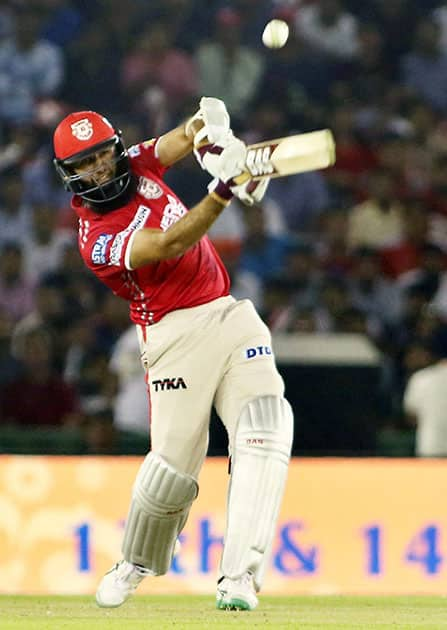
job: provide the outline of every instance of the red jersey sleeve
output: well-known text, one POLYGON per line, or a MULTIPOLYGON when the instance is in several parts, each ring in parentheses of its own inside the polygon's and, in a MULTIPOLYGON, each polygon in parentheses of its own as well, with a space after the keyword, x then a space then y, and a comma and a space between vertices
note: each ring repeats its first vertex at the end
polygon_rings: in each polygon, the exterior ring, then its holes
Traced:
POLYGON ((165 173, 168 169, 168 167, 162 165, 159 160, 157 148, 158 146, 159 138, 154 138, 132 146, 128 148, 128 154, 134 169, 139 167, 140 168, 148 169, 153 173, 159 177, 162 178, 165 173))

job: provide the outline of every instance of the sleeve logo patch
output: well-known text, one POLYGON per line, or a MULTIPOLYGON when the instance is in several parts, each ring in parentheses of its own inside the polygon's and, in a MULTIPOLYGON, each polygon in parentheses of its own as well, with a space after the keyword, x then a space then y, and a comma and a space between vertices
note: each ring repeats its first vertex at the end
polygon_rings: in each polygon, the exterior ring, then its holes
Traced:
POLYGON ((101 234, 93 245, 91 257, 93 263, 98 265, 106 263, 106 256, 107 244, 112 238, 112 234, 101 234))
POLYGON ((128 148, 128 155, 132 158, 138 157, 141 153, 140 147, 138 145, 134 145, 128 148))

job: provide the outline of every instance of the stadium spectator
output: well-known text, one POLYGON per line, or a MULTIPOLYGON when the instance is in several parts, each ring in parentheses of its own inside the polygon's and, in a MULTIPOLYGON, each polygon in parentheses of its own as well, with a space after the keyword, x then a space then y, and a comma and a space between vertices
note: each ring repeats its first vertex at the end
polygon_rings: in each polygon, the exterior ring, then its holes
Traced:
POLYGON ((243 211, 243 217, 245 229, 242 244, 242 252, 239 262, 239 269, 253 273, 261 280, 265 281, 279 274, 284 270, 285 258, 290 242, 286 236, 277 236, 269 234, 265 215, 261 208, 255 207, 245 207, 243 211))
POLYGON ((31 227, 28 231, 23 241, 25 245, 23 249, 25 274, 34 284, 51 272, 55 272, 61 264, 65 248, 76 241, 76 233, 72 230, 57 227, 58 218, 57 209, 48 203, 36 205, 32 208, 31 219, 31 227))
POLYGON ((298 235, 315 234, 318 229, 318 225, 321 213, 331 205, 331 197, 327 181, 321 173, 314 171, 286 178, 278 178, 272 181, 266 199, 273 199, 280 208, 288 229, 298 235))
POLYGON ((52 356, 55 369, 60 370, 64 362, 67 343, 66 335, 72 324, 72 313, 67 309, 63 292, 60 285, 53 276, 49 276, 42 279, 36 287, 34 292, 33 309, 15 323, 12 334, 11 345, 12 351, 15 356, 19 356, 23 338, 29 333, 36 329, 45 329, 51 337, 52 345, 52 356))
MULTIPOLYGON (((79 38, 74 39, 65 52, 66 79, 61 90, 61 96, 65 101, 86 109, 101 109, 117 111, 124 110, 117 72, 121 62, 122 54, 118 41, 114 41, 113 35, 104 23, 99 24, 96 20, 90 20, 81 32, 79 38), (89 86, 87 93, 85 89, 85 85, 89 86)), ((126 7, 132 7, 129 3, 126 7)))
POLYGON ((132 432, 143 435, 149 436, 149 428, 150 420, 147 387, 139 358, 138 339, 134 325, 124 331, 114 345, 109 362, 109 369, 117 378, 117 389, 113 404, 113 423, 116 428, 122 431, 132 432))
POLYGON ((420 457, 447 457, 447 389, 445 385, 447 376, 447 330, 445 326, 437 330, 433 337, 431 348, 433 364, 415 372, 409 379, 404 396, 404 408, 408 416, 409 421, 416 427, 416 443, 415 454, 420 457))
POLYGON ((34 285, 26 275, 24 267, 23 251, 21 245, 14 241, 10 241, 3 244, 0 250, 0 306, 16 321, 27 314, 32 310, 34 302, 34 285))
POLYGON ((424 11, 424 3, 420 3, 419 0, 374 0, 373 2, 363 3, 356 3, 356 11, 362 21, 373 24, 382 35, 383 39, 384 54, 391 80, 397 80, 399 73, 400 59, 410 50, 416 27, 422 16, 429 11, 429 7, 424 11))
POLYGON ((406 200, 402 208, 403 231, 401 239, 396 243, 381 249, 382 269, 387 276, 394 279, 398 279, 406 274, 419 268, 422 250, 429 242, 429 214, 424 203, 417 199, 406 200))
POLYGON ((323 213, 320 219, 319 224, 316 247, 320 262, 321 269, 329 275, 336 276, 344 276, 348 273, 352 266, 352 250, 349 248, 347 240, 348 228, 348 211, 343 207, 337 207, 329 209, 323 213))
POLYGON ((17 17, 15 21, 14 36, 0 43, 0 123, 19 124, 28 123, 34 120, 36 100, 57 94, 63 80, 64 74, 62 54, 58 47, 43 39, 39 35, 42 24, 42 11, 37 7, 28 6, 24 4, 21 8, 16 8, 17 17))
POLYGON ((109 368, 109 358, 108 354, 99 349, 94 348, 84 354, 79 366, 79 374, 76 383, 76 388, 78 393, 80 409, 84 415, 88 416, 100 413, 112 414, 117 387, 117 380, 115 375, 109 368))
POLYGON ((67 46, 78 37, 85 23, 88 12, 83 4, 74 0, 40 0, 41 9, 46 12, 46 16, 41 33, 43 38, 48 41, 63 48, 67 46))
MULTIPOLYGON (((323 124, 324 113, 324 104, 327 100, 328 94, 328 88, 331 84, 335 71, 334 61, 321 52, 309 46, 302 36, 291 25, 289 39, 284 47, 273 51, 267 55, 261 84, 258 90, 260 98, 260 107, 264 107, 270 103, 275 109, 277 117, 282 115, 282 125, 287 124, 289 129, 305 130, 313 128, 317 128, 323 124), (281 102, 281 108, 276 107, 281 102)), ((259 140, 270 137, 281 137, 284 133, 262 135, 259 140)), ((250 115, 250 124, 252 124, 252 115, 250 115)))
POLYGON ((316 332, 324 333, 333 332, 340 332, 344 331, 344 319, 345 315, 352 307, 346 281, 345 279, 332 277, 327 276, 321 282, 313 311, 315 320, 315 328, 316 332))
POLYGON ((309 46, 336 59, 350 59, 358 55, 358 25, 356 17, 344 9, 342 3, 338 0, 321 0, 317 3, 306 4, 297 11, 296 20, 296 27, 297 31, 309 46))
POLYGON ((246 114, 248 105, 254 98, 261 78, 263 67, 263 59, 260 53, 244 44, 241 35, 241 16, 233 9, 226 7, 219 10, 216 15, 214 39, 203 43, 197 48, 196 59, 199 76, 199 89, 200 93, 220 98, 224 98, 230 114, 241 121, 246 114))
POLYGON ((373 338, 378 339, 387 331, 392 329, 399 324, 402 309, 401 300, 401 293, 395 283, 381 273, 381 260, 380 253, 376 250, 363 247, 353 252, 351 269, 347 280, 351 303, 366 319, 368 332, 373 338))
POLYGON ((31 228, 30 213, 30 206, 22 202, 23 194, 23 184, 20 170, 17 168, 12 168, 2 173, 0 177, 0 247, 9 241, 15 241, 20 243, 24 243, 28 236, 31 228))
POLYGON ((121 83, 123 92, 127 95, 133 110, 137 111, 145 106, 146 91, 155 86, 160 88, 164 97, 163 101, 168 109, 176 114, 182 110, 184 104, 197 95, 198 89, 198 77, 194 62, 190 54, 173 46, 173 38, 168 25, 161 21, 156 23, 151 23, 140 32, 128 53, 124 56, 121 66, 121 83))
POLYGON ((55 427, 76 426, 80 420, 75 392, 72 387, 66 384, 54 370, 50 336, 45 329, 37 328, 23 335, 20 345, 20 350, 17 356, 21 365, 20 373, 13 381, 3 386, 0 390, 0 416, 4 423, 16 425, 20 427, 34 426, 41 427, 51 426, 55 427))
POLYGON ((354 249, 361 246, 366 246, 378 249, 397 243, 402 239, 403 230, 402 205, 396 197, 392 176, 385 169, 376 169, 368 176, 368 184, 369 194, 366 200, 350 209, 348 220, 348 245, 354 249))
POLYGON ((313 316, 313 310, 316 304, 321 280, 321 274, 315 249, 311 244, 297 242, 291 245, 285 259, 284 270, 279 277, 273 278, 269 284, 269 312, 265 314, 267 320, 273 332, 287 331, 286 332, 294 331, 302 325, 297 322, 306 319, 306 313, 311 314, 308 326, 303 323, 302 330, 306 328, 314 330, 316 326, 313 316), (275 290, 275 283, 277 284, 276 291, 277 301, 272 304, 272 294, 275 290))
POLYGON ((0 387, 13 381, 17 378, 20 370, 20 364, 11 351, 11 338, 14 325, 14 321, 13 320, 4 309, 0 308, 0 387))
POLYGON ((418 24, 414 38, 412 50, 401 58, 401 77, 404 84, 411 92, 421 97, 433 107, 435 111, 445 114, 447 110, 447 54, 441 49, 441 33, 439 25, 431 19, 424 19, 418 24))

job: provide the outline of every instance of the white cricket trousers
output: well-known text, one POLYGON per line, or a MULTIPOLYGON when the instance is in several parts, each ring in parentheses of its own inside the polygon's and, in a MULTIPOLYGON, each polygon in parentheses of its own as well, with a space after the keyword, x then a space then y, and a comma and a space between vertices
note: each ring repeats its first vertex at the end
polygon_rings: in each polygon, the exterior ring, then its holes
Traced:
POLYGON ((226 296, 196 307, 178 310, 168 314, 158 323, 148 326, 137 326, 143 366, 146 372, 150 400, 151 448, 179 471, 190 474, 197 479, 207 452, 210 415, 213 404, 228 433, 230 454, 238 419, 242 410, 249 401, 260 396, 284 396, 284 384, 276 368, 271 346, 271 334, 249 300, 236 301, 232 296, 226 296))

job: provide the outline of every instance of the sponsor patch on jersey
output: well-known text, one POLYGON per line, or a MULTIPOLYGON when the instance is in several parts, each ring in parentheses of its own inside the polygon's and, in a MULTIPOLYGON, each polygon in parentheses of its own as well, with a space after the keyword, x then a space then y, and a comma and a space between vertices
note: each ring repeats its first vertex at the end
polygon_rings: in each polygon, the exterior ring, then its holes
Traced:
POLYGON ((185 206, 181 202, 171 195, 167 195, 169 202, 165 207, 163 211, 163 215, 160 224, 160 228, 165 231, 173 224, 177 222, 181 217, 187 213, 185 206))
POLYGON ((142 196, 147 199, 156 199, 162 196, 163 192, 161 186, 156 182, 143 176, 139 178, 138 193, 142 196))
POLYGON ((134 145, 128 148, 128 155, 133 158, 136 157, 137 157, 141 154, 141 150, 139 146, 138 145, 134 145))
POLYGON ((122 231, 116 234, 110 249, 110 259, 109 264, 111 265, 120 266, 121 257, 124 244, 127 237, 131 232, 141 229, 144 225, 152 210, 144 205, 140 205, 130 224, 122 231))
POLYGON ((71 124, 72 133, 74 137, 81 141, 87 141, 92 137, 93 133, 93 128, 92 124, 88 118, 84 118, 71 124))
POLYGON ((272 350, 270 346, 259 345, 261 346, 250 347, 246 348, 243 352, 245 359, 252 359, 256 357, 259 357, 272 355, 272 350))
POLYGON ((106 257, 107 243, 111 240, 113 235, 109 234, 101 234, 96 241, 93 246, 91 256, 92 262, 97 265, 106 263, 106 257))

